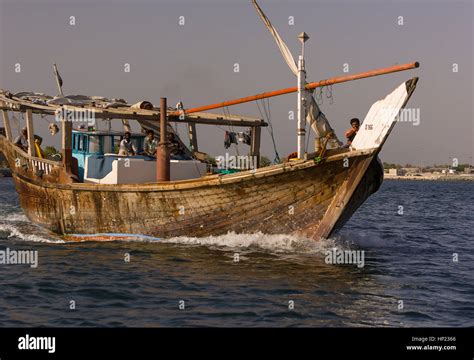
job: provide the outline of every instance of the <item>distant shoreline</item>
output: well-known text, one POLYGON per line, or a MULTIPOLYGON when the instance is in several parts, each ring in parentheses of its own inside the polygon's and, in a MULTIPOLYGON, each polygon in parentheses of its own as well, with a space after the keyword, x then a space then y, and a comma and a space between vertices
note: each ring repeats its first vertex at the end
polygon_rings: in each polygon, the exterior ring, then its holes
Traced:
POLYGON ((400 176, 394 175, 384 174, 384 180, 406 180, 429 181, 474 181, 474 175, 433 175, 411 176, 400 176))

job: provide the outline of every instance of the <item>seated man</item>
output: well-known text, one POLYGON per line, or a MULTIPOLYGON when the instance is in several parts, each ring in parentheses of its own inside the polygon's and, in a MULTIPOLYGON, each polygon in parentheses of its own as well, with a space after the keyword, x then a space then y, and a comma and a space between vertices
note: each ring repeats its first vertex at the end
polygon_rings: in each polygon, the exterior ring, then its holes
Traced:
POLYGON ((144 148, 143 155, 145 155, 151 157, 156 157, 157 148, 158 146, 158 142, 152 130, 147 130, 147 134, 146 138, 144 142, 144 148))
POLYGON ((16 146, 20 147, 23 151, 27 152, 28 150, 28 138, 27 127, 23 128, 20 134, 15 138, 14 143, 16 146))
POLYGON ((347 131, 345 132, 345 136, 347 140, 347 146, 351 145, 352 142, 356 135, 358 131, 360 126, 360 122, 358 118, 352 118, 350 121, 351 128, 347 131))
POLYGON ((136 153, 136 148, 135 146, 131 140, 131 133, 126 131, 125 136, 122 140, 121 139, 118 155, 123 156, 134 156, 136 153))

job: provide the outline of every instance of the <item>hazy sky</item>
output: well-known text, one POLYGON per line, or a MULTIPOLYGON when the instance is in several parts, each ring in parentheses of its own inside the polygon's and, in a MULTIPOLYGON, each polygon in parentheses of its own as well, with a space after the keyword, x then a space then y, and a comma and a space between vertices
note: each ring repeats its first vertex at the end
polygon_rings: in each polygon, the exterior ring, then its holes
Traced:
MULTIPOLYGON (((52 71, 52 62, 58 63, 66 94, 83 94, 125 98, 129 101, 149 100, 158 105, 160 96, 166 96, 171 106, 181 100, 186 108, 245 96, 296 85, 296 79, 282 58, 274 41, 256 13, 250 1, 108 1, 104 0, 86 1, 0 0, 0 87, 14 92, 29 90, 55 95, 57 91, 52 71), (130 73, 124 72, 124 63, 130 63, 130 73), (14 72, 16 63, 21 64, 21 73, 14 72), (186 25, 179 25, 179 16, 184 16, 186 25), (70 15, 75 17, 76 25, 70 25, 70 15), (233 72, 236 62, 241 70, 237 73, 233 72)), ((303 30, 311 36, 306 46, 306 61, 309 82, 344 75, 343 64, 349 64, 349 74, 392 65, 416 61, 422 63, 419 69, 341 84, 333 86, 334 104, 325 98, 321 108, 341 139, 351 117, 364 118, 371 104, 386 95, 404 81, 414 76, 421 77, 417 88, 407 107, 420 109, 420 124, 397 123, 381 154, 382 161, 419 164, 448 163, 453 156, 462 163, 472 161, 473 151, 473 1, 278 1, 260 0, 259 4, 283 37, 296 58, 301 49, 296 35, 303 30), (294 17, 295 25, 289 25, 289 16, 294 17), (453 72, 453 63, 458 64, 458 72, 453 72), (399 16, 403 16, 403 25, 399 25, 399 16)), ((286 95, 270 99, 271 117, 280 156, 296 150, 296 121, 288 120, 288 112, 296 109, 296 95, 286 95)), ((200 150, 216 155, 225 154, 223 129, 200 124, 198 131, 200 150)), ((230 107, 231 113, 260 117, 256 103, 230 107)), ((263 131, 262 153, 273 159, 273 148, 269 134, 263 131)), ((41 121, 41 128, 37 132, 44 136, 47 143, 59 144, 59 139, 52 139, 47 133, 47 121, 41 121)), ((240 153, 247 153, 248 147, 239 145, 240 153)))

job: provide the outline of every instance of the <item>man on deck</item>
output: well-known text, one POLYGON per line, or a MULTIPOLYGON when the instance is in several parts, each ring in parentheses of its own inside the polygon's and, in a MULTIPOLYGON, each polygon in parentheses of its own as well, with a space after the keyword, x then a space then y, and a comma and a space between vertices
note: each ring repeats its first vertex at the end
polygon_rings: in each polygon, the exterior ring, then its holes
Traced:
POLYGON ((144 148, 143 155, 145 155, 151 157, 155 157, 157 152, 158 142, 154 135, 154 132, 151 130, 147 130, 147 134, 146 138, 144 142, 144 148))
POLYGON ((132 141, 131 140, 131 133, 129 132, 125 132, 125 137, 121 140, 119 150, 119 154, 117 155, 126 156, 134 156, 136 153, 136 148, 132 141))
POLYGON ((347 140, 347 146, 351 145, 352 142, 356 135, 359 130, 360 124, 360 122, 358 118, 352 118, 350 121, 351 128, 347 131, 345 132, 345 136, 347 140))

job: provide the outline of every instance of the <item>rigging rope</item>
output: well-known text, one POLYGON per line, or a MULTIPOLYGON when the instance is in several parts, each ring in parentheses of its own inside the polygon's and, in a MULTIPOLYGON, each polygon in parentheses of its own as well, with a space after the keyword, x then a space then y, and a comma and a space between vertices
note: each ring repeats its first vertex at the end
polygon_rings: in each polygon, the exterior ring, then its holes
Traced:
POLYGON ((256 103, 259 111, 259 112, 262 118, 266 118, 270 126, 266 129, 269 134, 270 134, 275 153, 274 162, 278 164, 281 160, 277 150, 276 142, 274 137, 273 126, 271 120, 270 103, 268 98, 267 97, 267 101, 268 111, 265 105, 264 99, 261 99, 263 110, 264 108, 265 116, 263 114, 261 110, 257 99, 256 103))

